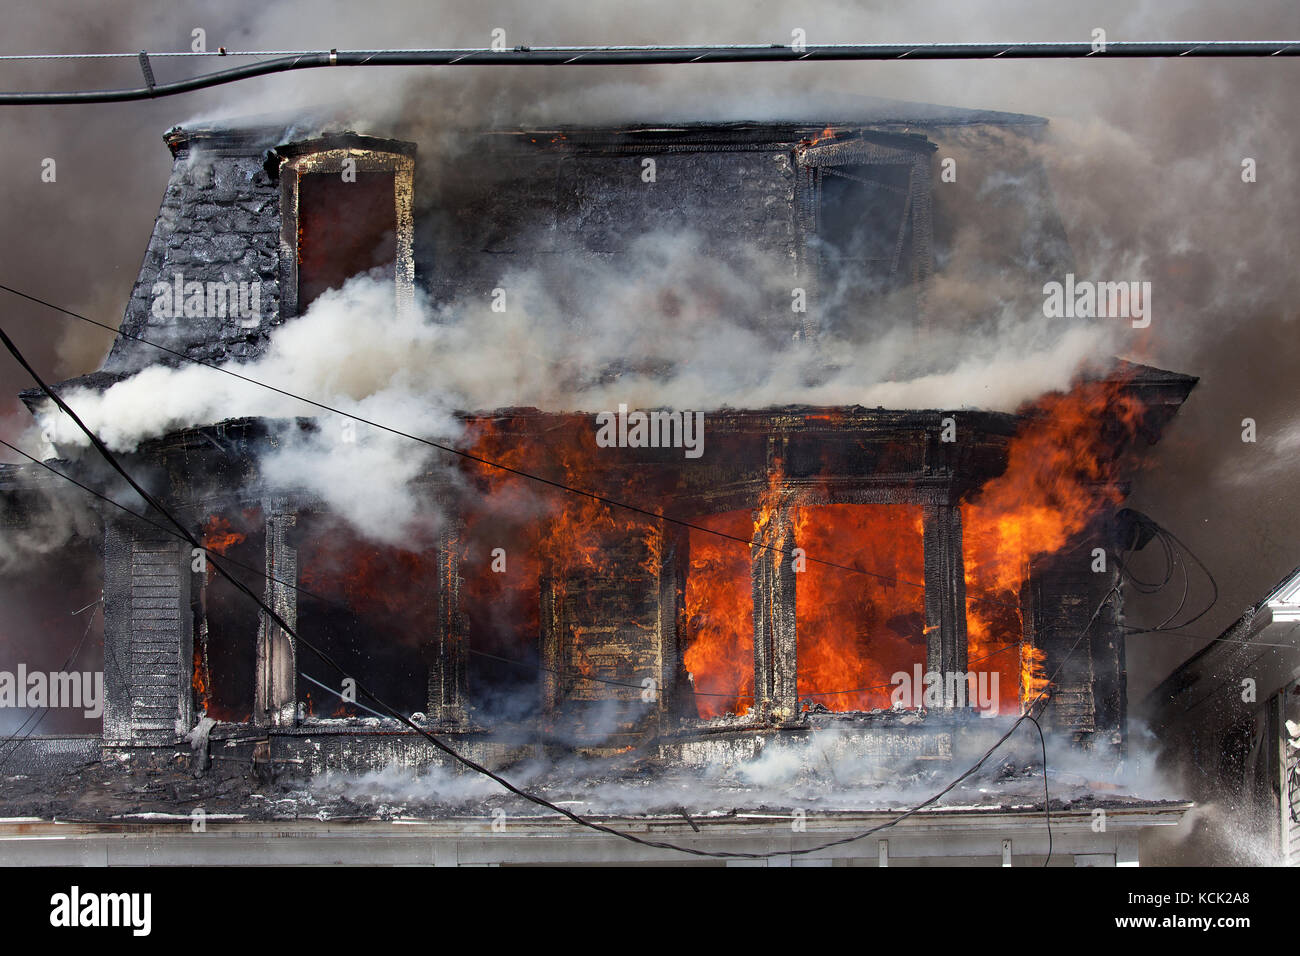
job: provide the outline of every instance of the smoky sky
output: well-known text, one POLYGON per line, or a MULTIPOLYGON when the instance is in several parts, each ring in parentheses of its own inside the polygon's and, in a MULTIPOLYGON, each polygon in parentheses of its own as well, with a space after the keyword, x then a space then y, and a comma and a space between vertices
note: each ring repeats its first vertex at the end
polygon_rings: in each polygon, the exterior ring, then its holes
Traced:
MULTIPOLYGON (((1130 695, 1134 702, 1300 562, 1300 509, 1290 464, 1300 445, 1300 408, 1293 385, 1300 347, 1296 332, 1298 148, 1293 102, 1300 66, 1294 59, 1146 61, 1090 60, 572 68, 388 68, 285 75, 156 102, 58 107, 0 107, 0 281, 113 325, 119 321, 140 265, 171 165, 160 135, 171 126, 272 115, 416 140, 455 152, 455 130, 487 126, 784 118, 812 122, 849 118, 845 104, 865 96, 1030 113, 1050 119, 1049 134, 1033 148, 1044 166, 1081 277, 1151 280, 1155 310, 1150 328, 1119 335, 1117 353, 1201 378, 1199 385, 1137 477, 1130 502, 1172 530, 1209 566, 1220 588, 1218 606, 1189 630, 1199 637, 1137 636, 1128 641, 1130 695), (1244 418, 1257 422, 1258 442, 1240 440, 1244 418), (56 160, 56 182, 40 181, 45 158, 56 160), (1241 181, 1245 158, 1256 161, 1257 182, 1241 181)), ((505 29, 509 45, 788 42, 797 27, 814 43, 1090 39, 1098 27, 1111 39, 1300 39, 1300 9, 1291 3, 1040 3, 776 3, 594 2, 465 4, 374 2, 93 3, 56 1, 7 9, 0 54, 189 50, 194 28, 205 30, 207 48, 282 50, 337 48, 486 46, 494 28, 505 29)), ((57 380, 94 370, 112 342, 109 334, 0 292, 0 322, 43 374, 57 380)), ((132 60, 0 62, 0 89, 138 87, 139 66, 132 60)), ((963 153, 952 203, 996 231, 999 211, 982 188, 998 173, 963 153)), ((9 357, 0 358, 0 437, 17 442, 31 422, 15 395, 29 383, 9 357)), ((1164 599, 1132 596, 1126 609, 1134 622, 1159 621, 1172 608, 1164 599)), ((156 59, 160 82, 220 63, 156 59)), ((1194 579, 1186 607, 1197 608, 1207 596, 1194 579)))

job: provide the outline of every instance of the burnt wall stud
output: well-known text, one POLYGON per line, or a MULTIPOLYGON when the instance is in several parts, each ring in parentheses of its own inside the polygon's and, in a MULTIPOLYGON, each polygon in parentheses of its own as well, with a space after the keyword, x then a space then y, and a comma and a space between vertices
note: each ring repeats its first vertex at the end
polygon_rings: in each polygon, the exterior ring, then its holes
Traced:
POLYGON ((682 645, 685 616, 684 598, 690 553, 690 539, 687 531, 679 526, 661 522, 660 530, 663 537, 663 544, 659 572, 658 618, 657 623, 661 651, 656 690, 660 713, 669 719, 684 716, 681 688, 685 685, 686 675, 683 659, 684 649, 682 645))
MULTIPOLYGON (((297 722, 296 651, 293 639, 263 612, 256 647, 256 690, 254 720, 258 725, 291 726, 297 722)), ((282 499, 273 499, 262 506, 266 521, 265 547, 266 601, 292 628, 297 628, 297 593, 291 585, 297 585, 297 552, 287 544, 286 533, 296 522, 296 512, 282 499)))
POLYGON ((780 723, 798 719, 795 573, 787 552, 793 547, 793 524, 788 498, 777 504, 766 516, 755 512, 755 529, 751 551, 751 572, 754 631, 755 709, 763 717, 780 723))
POLYGON ((554 580, 550 574, 543 574, 540 583, 540 631, 541 705, 543 713, 549 716, 553 715, 561 700, 564 689, 561 685, 561 655, 560 645, 561 641, 560 600, 554 580))
MULTIPOLYGON (((961 514, 959 505, 941 501, 931 501, 924 506, 924 537, 925 600, 927 649, 927 672, 943 675, 965 674, 967 669, 966 595, 965 590, 961 514)), ((943 707, 956 707, 964 681, 943 680, 943 707)))
POLYGON ((428 716, 434 723, 456 726, 464 724, 468 718, 466 701, 467 685, 467 666, 466 621, 461 604, 464 580, 460 573, 460 537, 458 528, 446 528, 439 536, 437 607, 428 682, 428 716))

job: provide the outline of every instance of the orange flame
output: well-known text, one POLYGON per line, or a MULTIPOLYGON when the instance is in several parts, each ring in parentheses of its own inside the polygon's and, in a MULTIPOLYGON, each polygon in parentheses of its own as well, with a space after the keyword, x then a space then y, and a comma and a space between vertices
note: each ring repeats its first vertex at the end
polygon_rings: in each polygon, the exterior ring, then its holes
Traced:
POLYGON ((246 541, 247 535, 233 530, 233 526, 229 520, 219 515, 213 514, 208 519, 204 527, 203 542, 206 550, 218 554, 223 555, 232 547, 246 541))
POLYGON ((1042 650, 1023 643, 1020 647, 1020 685, 1022 697, 1022 711, 1028 710, 1040 696, 1046 700, 1051 683, 1045 673, 1046 653, 1042 650))
POLYGON ((821 133, 811 139, 804 141, 810 146, 814 146, 827 139, 832 139, 836 136, 836 132, 831 126, 827 126, 821 133))
POLYGON ((903 504, 802 506, 794 510, 795 542, 813 559, 796 579, 797 690, 801 698, 808 696, 833 711, 880 709, 890 706, 891 676, 900 670, 910 674, 914 664, 926 662, 924 588, 899 583, 924 581, 923 522, 921 506, 903 504), (820 563, 816 559, 859 569, 861 574, 820 563))
MULTIPOLYGON (((1007 468, 1001 476, 990 481, 962 507, 969 657, 970 669, 999 670, 1002 707, 1012 710, 1037 696, 1047 683, 1037 673, 1025 681, 1025 666, 1009 652, 1024 639, 1019 595, 1033 557, 1059 552, 1074 542, 1099 513, 1123 499, 1113 475, 1113 460, 1118 447, 1133 436, 1144 409, 1137 397, 1124 391, 1123 382, 1080 383, 1069 393, 1046 396, 1024 411, 1030 418, 1010 444, 1007 468)), ((1019 653, 1042 654, 1027 645, 1019 653)))
MULTIPOLYGON (((692 528, 689 538, 690 559, 685 591, 686 641, 684 664, 695 686, 698 715, 705 718, 731 713, 743 713, 753 702, 753 612, 751 586, 751 559, 749 550, 738 542, 692 528)), ((748 509, 719 514, 700 522, 701 526, 744 540, 752 535, 755 523, 748 509)))
POLYGON ((209 708, 209 683, 207 671, 201 648, 196 642, 193 653, 192 688, 201 707, 206 712, 209 708))

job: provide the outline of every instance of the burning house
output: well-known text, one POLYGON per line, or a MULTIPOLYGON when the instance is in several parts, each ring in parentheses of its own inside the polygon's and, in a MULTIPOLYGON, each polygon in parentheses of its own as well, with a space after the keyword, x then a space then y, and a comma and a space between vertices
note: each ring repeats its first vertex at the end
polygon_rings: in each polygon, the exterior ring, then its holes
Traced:
MULTIPOLYGON (((960 775, 1028 710, 1084 770, 1051 795, 1056 862, 1135 863, 1139 828, 1178 822, 1187 804, 1116 791, 1128 750, 1122 583, 1115 558, 1133 546, 1126 482, 1195 386, 1191 377, 1117 359, 1005 411, 970 393, 957 407, 882 407, 821 400, 817 370, 797 369, 811 402, 681 401, 641 386, 675 370, 631 348, 621 363, 546 368, 545 376, 580 380, 621 401, 598 406, 478 403, 387 418, 359 403, 344 415, 290 400, 295 382, 277 378, 274 412, 245 415, 238 405, 131 434, 114 396, 154 388, 160 412, 183 404, 170 376, 211 364, 263 381, 257 363, 360 276, 395 316, 439 315, 439 305, 478 300, 488 319, 528 292, 509 278, 562 261, 629 273, 648 233, 690 231, 706 278, 758 257, 781 266, 766 313, 749 318, 774 349, 812 349, 844 332, 883 340, 903 326, 919 347, 962 318, 937 310, 926 290, 951 256, 952 216, 937 182, 940 143, 958 140, 991 156, 1000 142, 1043 134, 1034 117, 898 106, 869 121, 490 131, 426 160, 414 142, 341 132, 298 137, 262 128, 174 129, 165 136, 175 164, 120 333, 98 372, 55 386, 149 488, 204 542, 195 550, 116 486, 39 388, 23 393, 66 471, 140 513, 95 502, 93 525, 68 536, 67 563, 103 574, 103 727, 16 741, 14 765, 71 767, 101 754, 110 766, 217 774, 222 767, 320 780, 398 767, 411 774, 461 769, 414 730, 374 708, 377 698, 467 757, 510 776, 510 768, 577 760, 630 774, 722 776, 729 808, 820 807, 808 838, 861 830, 897 807, 960 775), (420 506, 414 535, 345 519, 319 482, 276 479, 265 465, 288 447, 326 448, 317 475, 376 437, 409 444, 413 466, 401 479, 420 506), (821 795, 797 805, 747 787, 778 758, 821 795), (215 563, 257 592, 301 642, 212 568, 215 563)), ((1007 788, 984 784, 882 836, 826 855, 839 858, 1043 861, 1049 850, 1036 741, 1025 727, 1018 758, 999 766, 1007 788)), ((1033 288, 1072 269, 1041 171, 1027 166, 993 197, 1035 255, 1011 261, 1033 288)), ((621 815, 701 846, 753 845, 760 819, 729 814, 714 828, 668 796, 621 815)), ((17 536, 77 492, 32 463, 0 470, 6 529, 17 536)), ((298 343, 333 350, 340 379, 384 328, 354 325, 347 339, 298 343)), ((551 295, 595 337, 601 308, 561 281, 551 295)), ((660 292, 656 312, 618 318, 630 329, 683 320, 682 299, 660 292)), ((388 478, 358 468, 350 502, 363 508, 388 478)), ((823 353, 816 368, 849 364, 823 353)))

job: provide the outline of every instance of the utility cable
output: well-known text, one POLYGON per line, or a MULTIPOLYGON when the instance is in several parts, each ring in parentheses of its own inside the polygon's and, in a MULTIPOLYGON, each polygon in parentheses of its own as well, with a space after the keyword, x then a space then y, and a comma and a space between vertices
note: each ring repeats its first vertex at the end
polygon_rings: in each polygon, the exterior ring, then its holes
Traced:
MULTIPOLYGON (((640 837, 589 819, 517 786, 504 777, 468 758, 378 698, 358 681, 356 689, 390 715, 426 739, 437 749, 469 769, 492 780, 514 795, 558 814, 581 826, 651 848, 671 850, 701 857, 720 858, 768 859, 777 856, 806 855, 862 839, 904 820, 937 801, 978 770, 984 763, 1014 732, 1028 715, 1019 717, 998 741, 994 743, 976 763, 937 794, 886 822, 859 833, 805 848, 769 852, 709 851, 640 837)), ((51 390, 1 327, 0 341, 49 398, 82 430, 95 448, 141 497, 176 527, 193 546, 202 549, 202 545, 171 512, 133 479, 116 457, 63 400, 51 390)), ((306 640, 260 597, 230 574, 214 559, 209 559, 212 566, 233 585, 257 604, 279 628, 345 678, 350 676, 333 658, 306 640)))
MULTIPOLYGON (((778 44, 730 44, 724 45, 515 47, 511 49, 470 48, 464 49, 347 51, 334 49, 277 56, 241 66, 162 84, 148 83, 143 87, 111 90, 21 91, 0 93, 0 105, 45 105, 139 101, 187 93, 278 73, 323 68, 391 66, 585 66, 917 60, 1198 58, 1289 57, 1300 55, 1300 41, 1119 41, 1115 42, 1056 42, 786 45, 778 44)), ((151 54, 143 51, 137 55, 143 64, 151 54)))

